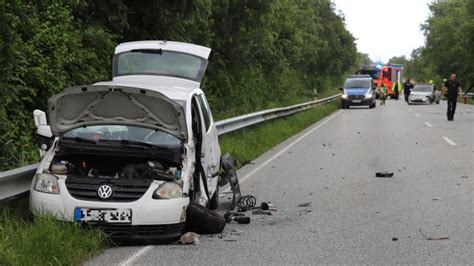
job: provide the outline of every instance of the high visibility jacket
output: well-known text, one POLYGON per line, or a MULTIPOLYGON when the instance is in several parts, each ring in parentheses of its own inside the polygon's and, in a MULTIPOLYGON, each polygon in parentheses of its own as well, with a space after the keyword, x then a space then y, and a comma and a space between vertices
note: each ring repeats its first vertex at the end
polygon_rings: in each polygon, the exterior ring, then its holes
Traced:
POLYGON ((394 82, 392 86, 392 90, 393 94, 395 91, 395 87, 397 84, 397 89, 398 93, 400 93, 402 88, 401 84, 399 83, 401 82, 394 82))

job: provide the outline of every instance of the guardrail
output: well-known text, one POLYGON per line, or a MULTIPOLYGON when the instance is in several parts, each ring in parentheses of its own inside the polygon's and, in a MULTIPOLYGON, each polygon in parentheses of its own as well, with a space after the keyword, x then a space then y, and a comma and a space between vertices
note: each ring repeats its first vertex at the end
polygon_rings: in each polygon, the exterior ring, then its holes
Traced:
MULTIPOLYGON (((218 135, 222 135, 230 132, 266 121, 277 118, 286 116, 315 107, 316 106, 336 100, 342 94, 338 94, 322 99, 308 102, 286 107, 269 109, 239 116, 219 121, 215 123, 218 131, 218 135)), ((0 203, 8 202, 28 195, 31 182, 31 180, 39 164, 30 165, 10 170, 4 172, 0 172, 0 203)))

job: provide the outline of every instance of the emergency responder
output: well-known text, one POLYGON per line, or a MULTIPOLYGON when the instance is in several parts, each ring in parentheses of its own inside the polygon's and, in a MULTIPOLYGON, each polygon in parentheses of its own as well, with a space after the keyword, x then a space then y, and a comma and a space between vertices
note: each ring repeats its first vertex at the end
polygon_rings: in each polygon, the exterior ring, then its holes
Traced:
POLYGON ((445 82, 445 86, 447 91, 447 117, 448 121, 453 121, 456 107, 457 99, 458 95, 462 93, 462 89, 460 84, 456 79, 456 74, 452 73, 449 80, 445 82))
POLYGON ((400 82, 397 81, 393 83, 392 87, 392 91, 394 94, 395 99, 398 100, 399 98, 399 93, 401 89, 401 87, 400 82))
POLYGON ((382 86, 378 86, 377 88, 377 92, 379 96, 380 101, 380 105, 385 105, 385 101, 387 96, 387 89, 385 83, 383 83, 382 86))
POLYGON ((405 82, 403 84, 404 90, 404 94, 405 100, 408 104, 409 95, 414 86, 413 85, 410 78, 407 78, 405 82))

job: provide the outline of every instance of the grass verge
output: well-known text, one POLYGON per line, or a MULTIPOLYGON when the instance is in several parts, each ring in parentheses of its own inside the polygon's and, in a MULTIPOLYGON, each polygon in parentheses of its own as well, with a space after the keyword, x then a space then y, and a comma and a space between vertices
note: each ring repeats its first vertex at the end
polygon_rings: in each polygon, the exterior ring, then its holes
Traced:
POLYGON ((219 142, 221 146, 222 154, 229 152, 239 162, 253 160, 271 148, 325 117, 338 109, 339 109, 339 102, 336 101, 323 105, 286 117, 273 120, 265 123, 259 124, 233 132, 224 135, 219 138, 219 142))
POLYGON ((97 230, 88 230, 81 228, 78 224, 59 221, 50 216, 36 217, 33 220, 28 214, 28 199, 23 199, 12 204, 0 207, 0 265, 76 265, 107 247, 109 242, 105 234, 97 230))

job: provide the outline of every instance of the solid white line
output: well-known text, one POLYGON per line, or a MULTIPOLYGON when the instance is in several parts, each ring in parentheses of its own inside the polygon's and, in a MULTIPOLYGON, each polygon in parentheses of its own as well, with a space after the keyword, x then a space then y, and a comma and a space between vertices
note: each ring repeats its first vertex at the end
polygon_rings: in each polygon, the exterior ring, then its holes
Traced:
POLYGON ((456 143, 448 138, 447 137, 443 137, 443 139, 447 142, 449 142, 447 143, 453 146, 456 146, 456 143))
POLYGON ((121 266, 127 266, 134 265, 134 262, 141 256, 153 248, 152 244, 148 246, 146 246, 138 250, 133 254, 126 260, 119 264, 121 266))
POLYGON ((415 116, 419 118, 421 116, 419 114, 415 114, 415 116))
POLYGON ((424 123, 429 127, 433 127, 433 125, 431 123, 427 122, 424 123))
MULTIPOLYGON (((298 138, 291 143, 289 144, 283 149, 264 162, 247 174, 241 178, 239 178, 239 184, 241 184, 247 179, 261 169, 271 162, 273 160, 285 152, 293 146, 312 133, 343 112, 345 110, 340 110, 315 127, 298 138)), ((230 187, 224 191, 225 192, 230 191, 230 187)))

